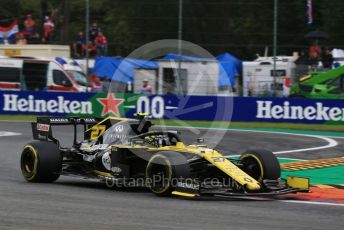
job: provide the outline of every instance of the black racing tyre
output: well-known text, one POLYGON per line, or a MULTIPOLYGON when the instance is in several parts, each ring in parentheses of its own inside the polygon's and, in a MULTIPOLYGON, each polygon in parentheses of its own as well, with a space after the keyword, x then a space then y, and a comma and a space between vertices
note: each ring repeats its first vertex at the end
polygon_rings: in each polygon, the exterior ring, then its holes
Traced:
POLYGON ((177 152, 169 151, 164 151, 153 155, 150 159, 147 165, 146 170, 146 174, 147 186, 155 195, 162 196, 166 196, 171 195, 171 192, 175 189, 177 179, 184 178, 189 178, 190 174, 190 168, 188 163, 186 157, 181 154, 177 152))
POLYGON ((56 181, 59 177, 61 172, 62 162, 62 156, 57 145, 53 142, 39 141, 33 141, 24 146, 21 156, 21 167, 22 173, 25 179, 30 182, 47 182, 45 183, 56 181))
POLYGON ((271 180, 277 180, 281 175, 281 170, 280 165, 276 157, 272 152, 265 150, 248 150, 248 151, 242 154, 240 158, 240 161, 243 166, 243 170, 255 179, 260 182, 266 179, 271 180))

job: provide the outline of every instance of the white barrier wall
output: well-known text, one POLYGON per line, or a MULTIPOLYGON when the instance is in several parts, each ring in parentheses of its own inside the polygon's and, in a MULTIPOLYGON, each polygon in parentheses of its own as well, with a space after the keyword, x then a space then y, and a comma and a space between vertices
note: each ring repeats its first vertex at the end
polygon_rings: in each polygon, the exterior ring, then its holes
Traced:
POLYGON ((70 51, 70 46, 62 45, 49 45, 31 44, 33 45, 27 44, 29 45, 0 45, 0 56, 18 56, 39 57, 53 57, 51 58, 59 57, 71 58, 70 51))

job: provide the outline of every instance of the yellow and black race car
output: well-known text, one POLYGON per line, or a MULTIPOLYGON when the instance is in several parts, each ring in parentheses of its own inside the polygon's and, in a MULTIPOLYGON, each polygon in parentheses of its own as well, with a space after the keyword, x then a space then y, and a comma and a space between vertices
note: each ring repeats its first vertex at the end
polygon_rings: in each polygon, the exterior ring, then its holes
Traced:
POLYGON ((52 182, 58 179, 60 175, 73 175, 101 180, 112 186, 144 186, 149 188, 153 194, 164 196, 173 195, 190 197, 205 196, 226 196, 233 197, 275 195, 297 192, 307 192, 309 188, 309 179, 290 177, 286 180, 280 178, 281 173, 280 166, 275 156, 272 152, 265 150, 250 150, 234 159, 206 146, 198 139, 198 144, 186 145, 181 139, 181 135, 176 131, 167 131, 151 130, 152 123, 145 114, 138 114, 136 119, 132 119, 109 117, 105 119, 89 118, 71 118, 41 117, 32 123, 33 136, 35 140, 25 145, 21 155, 21 168, 24 178, 30 182, 52 182), (63 147, 60 142, 52 135, 54 126, 69 125, 74 126, 74 135, 73 146, 69 148, 63 147), (77 131, 79 126, 83 127, 83 141, 77 142, 77 131))

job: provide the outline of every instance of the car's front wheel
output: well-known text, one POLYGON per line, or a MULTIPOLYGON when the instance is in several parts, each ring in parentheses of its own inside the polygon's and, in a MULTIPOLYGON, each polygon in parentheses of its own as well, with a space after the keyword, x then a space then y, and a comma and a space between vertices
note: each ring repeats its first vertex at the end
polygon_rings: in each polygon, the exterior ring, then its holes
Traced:
POLYGON ((266 179, 269 180, 276 180, 281 177, 281 172, 280 165, 276 157, 272 152, 265 150, 249 150, 241 155, 240 162, 245 172, 258 181, 261 182, 266 179))

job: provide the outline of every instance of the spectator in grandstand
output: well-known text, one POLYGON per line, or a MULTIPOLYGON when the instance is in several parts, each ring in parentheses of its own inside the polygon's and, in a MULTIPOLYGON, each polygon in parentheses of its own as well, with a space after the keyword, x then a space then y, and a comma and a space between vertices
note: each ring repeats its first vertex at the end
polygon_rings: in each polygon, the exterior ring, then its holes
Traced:
POLYGON ((24 29, 22 32, 23 35, 27 41, 27 43, 31 44, 35 44, 40 42, 39 40, 40 36, 38 32, 35 30, 36 22, 33 18, 31 14, 28 14, 24 22, 24 29))
POLYGON ((32 31, 32 32, 28 34, 27 33, 25 34, 24 32, 24 35, 26 39, 28 44, 36 44, 40 43, 40 35, 37 31, 33 30, 32 31))
POLYGON ((24 32, 30 34, 34 32, 34 27, 36 26, 36 22, 33 18, 31 14, 28 14, 27 17, 24 22, 24 28, 25 26, 24 32))
POLYGON ((99 32, 97 37, 95 39, 95 45, 97 53, 97 56, 105 56, 107 52, 107 39, 103 34, 102 32, 99 32))
POLYGON ((98 27, 97 22, 93 22, 90 29, 89 33, 90 39, 90 41, 94 42, 99 33, 100 31, 101 33, 101 29, 98 27))
POLYGON ((144 79, 143 82, 143 84, 140 91, 142 94, 152 94, 153 89, 151 85, 149 85, 149 83, 148 79, 144 79))
POLYGON ((309 56, 310 60, 315 61, 319 61, 321 60, 322 50, 320 46, 315 42, 309 47, 309 56))
POLYGON ((80 58, 86 57, 85 56, 86 44, 86 40, 83 32, 81 30, 76 37, 73 44, 73 49, 75 57, 80 58))
POLYGON ((334 60, 331 52, 328 48, 326 48, 322 57, 322 63, 324 68, 327 69, 331 69, 332 67, 332 65, 334 60))
POLYGON ((92 58, 94 58, 96 55, 96 48, 94 44, 94 42, 90 41, 89 44, 88 49, 89 53, 89 57, 92 58))
POLYGON ((44 37, 44 42, 49 42, 51 39, 52 33, 54 29, 55 25, 54 23, 49 16, 45 16, 43 27, 44 32, 43 39, 44 37))
POLYGON ((18 34, 17 32, 16 39, 16 44, 19 45, 23 45, 27 44, 27 41, 24 35, 22 34, 24 33, 19 32, 18 34))

